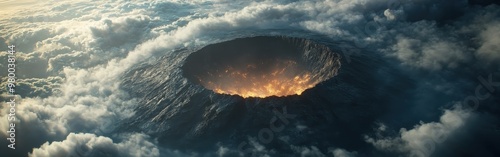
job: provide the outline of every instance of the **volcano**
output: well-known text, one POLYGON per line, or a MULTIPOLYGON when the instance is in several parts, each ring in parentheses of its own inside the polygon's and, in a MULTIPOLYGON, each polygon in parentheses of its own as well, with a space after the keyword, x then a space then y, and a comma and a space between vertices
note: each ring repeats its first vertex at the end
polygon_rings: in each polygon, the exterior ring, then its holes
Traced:
MULTIPOLYGON (((276 150, 285 156, 292 151, 290 145, 297 145, 309 141, 350 141, 371 128, 377 116, 383 114, 387 106, 372 103, 389 104, 388 97, 404 97, 405 92, 399 87, 412 85, 385 82, 380 76, 396 77, 401 80, 406 80, 406 76, 399 76, 400 72, 384 60, 377 59, 375 55, 351 55, 349 64, 341 58, 338 53, 341 49, 336 42, 317 38, 302 38, 279 36, 256 36, 254 37, 232 38, 220 42, 216 42, 194 49, 180 49, 169 52, 155 62, 147 63, 127 72, 123 77, 122 88, 138 99, 138 103, 143 105, 138 106, 135 114, 118 126, 118 130, 145 132, 151 136, 157 137, 160 145, 183 151, 195 150, 199 152, 209 152, 221 145, 236 150, 251 154, 246 151, 254 141, 265 144, 266 148, 276 150), (282 126, 283 130, 269 132, 270 120, 282 126), (281 115, 288 115, 293 118, 277 122, 281 115), (307 135, 302 131, 303 126, 307 126, 307 135), (378 75, 382 71, 390 71, 384 75, 378 75), (280 138, 286 136, 291 138, 284 141, 280 138)), ((343 148, 360 147, 356 142, 342 142, 333 144, 343 148)), ((328 149, 333 143, 321 143, 316 146, 321 149, 328 149)))

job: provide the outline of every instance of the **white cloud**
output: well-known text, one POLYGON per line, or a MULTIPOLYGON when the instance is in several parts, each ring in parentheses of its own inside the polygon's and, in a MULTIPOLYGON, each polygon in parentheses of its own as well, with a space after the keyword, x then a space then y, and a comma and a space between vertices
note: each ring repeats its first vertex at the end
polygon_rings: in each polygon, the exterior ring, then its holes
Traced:
POLYGON ((151 20, 149 16, 137 15, 138 16, 124 17, 120 17, 113 20, 106 19, 102 21, 102 24, 90 28, 91 32, 95 39, 96 46, 100 48, 105 49, 111 48, 120 47, 125 44, 130 44, 129 47, 134 45, 148 35, 148 30, 147 26, 151 20))
MULTIPOLYGON (((499 59, 500 29, 498 20, 490 22, 483 22, 469 28, 464 34, 470 33, 477 38, 478 46, 465 45, 470 41, 453 35, 465 28, 458 26, 440 27, 431 20, 447 17, 450 9, 462 7, 466 1, 459 1, 449 8, 447 1, 436 1, 427 0, 409 3, 400 3, 401 7, 388 8, 386 1, 351 0, 326 0, 311 2, 266 1, 259 3, 220 3, 216 1, 208 1, 211 5, 197 7, 206 3, 172 1, 158 8, 160 2, 145 3, 117 2, 87 2, 75 3, 71 2, 43 3, 19 14, 13 14, 0 18, 1 36, 9 44, 18 44, 19 60, 30 64, 19 64, 19 69, 25 69, 31 74, 20 80, 19 90, 26 90, 27 98, 22 99, 18 112, 21 127, 30 129, 19 140, 28 141, 32 139, 37 142, 65 138, 62 142, 47 143, 33 152, 33 156, 57 153, 70 153, 71 146, 84 145, 101 148, 104 143, 110 144, 111 150, 133 156, 137 153, 123 147, 142 148, 136 145, 155 145, 151 143, 142 143, 133 140, 144 139, 138 135, 130 135, 131 139, 118 143, 113 143, 110 138, 88 134, 73 134, 77 132, 102 133, 102 129, 116 121, 135 115, 133 110, 138 101, 120 89, 120 78, 124 72, 147 60, 154 55, 164 55, 175 48, 209 43, 222 39, 211 39, 210 35, 250 30, 275 29, 295 29, 316 32, 334 39, 344 39, 367 42, 374 46, 369 48, 374 51, 381 51, 409 66, 435 70, 448 68, 453 69, 464 63, 468 63, 473 56, 492 61, 499 59), (372 31, 366 32, 365 28, 371 20, 383 24, 372 31), (430 13, 416 17, 414 12, 430 13), (360 33, 352 28, 359 27, 364 32, 360 33), (413 23, 404 20, 425 20, 413 23), (232 5, 231 12, 223 9, 232 5), (187 9, 180 11, 179 7, 187 9)), ((402 151, 416 150, 424 146, 426 141, 418 140, 424 138, 434 139, 434 134, 449 134, 462 125, 468 116, 458 110, 447 110, 439 122, 421 124, 410 130, 401 130, 399 137, 379 139, 368 138, 367 140, 381 149, 393 148, 402 151)), ((323 155, 316 146, 309 147, 295 147, 296 151, 305 156, 323 155)), ((257 142, 250 140, 252 151, 266 155, 273 153, 257 142)), ((336 156, 351 156, 356 154, 339 148, 330 152, 336 156)), ((498 6, 491 6, 485 13, 476 17, 490 16, 496 17, 498 6)), ((220 147, 218 152, 220 156, 233 152, 228 148, 220 147)), ((461 24, 474 25, 468 17, 458 22, 461 24)), ((1 129, 7 128, 6 122, 0 121, 1 129)), ((7 113, 7 108, 1 108, 2 113, 7 113)), ((5 114, 1 114, 0 118, 6 119, 5 114)))
POLYGON ((465 51, 467 49, 454 42, 444 41, 437 39, 424 39, 427 41, 423 41, 420 39, 413 39, 410 37, 401 36, 396 38, 398 43, 392 47, 392 51, 395 51, 394 55, 405 64, 417 67, 434 70, 439 70, 443 68, 455 68, 461 63, 465 62, 469 57, 465 51))
POLYGON ((401 15, 397 15, 395 11, 388 9, 387 8, 384 12, 384 17, 385 15, 387 19, 390 20, 397 20, 395 19, 400 18, 401 15))
MULTIPOLYGON (((394 40, 393 45, 388 48, 382 48, 383 52, 390 56, 394 56, 404 64, 413 67, 431 70, 452 69, 468 64, 476 64, 470 62, 478 62, 483 65, 485 61, 490 62, 500 59, 496 53, 500 48, 497 46, 500 41, 498 37, 499 23, 498 16, 500 16, 497 5, 492 5, 485 8, 471 8, 461 17, 456 19, 453 23, 449 23, 442 27, 439 21, 434 21, 429 19, 411 23, 406 22, 397 23, 392 31, 385 31, 382 35, 389 40, 394 40), (477 60, 473 59, 477 56, 477 60)), ((436 11, 436 18, 448 16, 440 11, 436 11)), ((393 17, 392 11, 384 13, 389 18, 393 17)))
POLYGON ((124 136, 121 142, 115 142, 111 139, 107 137, 99 136, 92 134, 86 134, 80 133, 78 134, 70 133, 65 140, 58 142, 45 142, 40 148, 36 148, 28 155, 31 157, 45 157, 49 156, 53 157, 72 156, 80 156, 84 157, 89 156, 109 156, 132 157, 138 157, 142 156, 149 157, 159 156, 159 150, 155 144, 149 141, 149 137, 141 134, 132 134, 124 136))
POLYGON ((333 154, 334 157, 355 157, 357 156, 357 152, 350 152, 344 149, 338 148, 337 149, 333 149, 329 151, 333 154))
MULTIPOLYGON (((16 89, 16 93, 24 97, 40 97, 44 98, 57 93, 59 92, 59 87, 63 80, 63 78, 59 77, 55 76, 57 77, 49 77, 45 79, 36 78, 18 79, 16 80, 17 84, 16 89)), ((2 82, 0 85, 3 87, 7 87, 7 83, 6 79, 5 81, 3 80, 8 78, 3 78, 2 82)), ((3 88, 4 89, 0 89, 3 93, 7 93, 7 89, 3 88)))
POLYGON ((492 61, 496 61, 500 60, 500 20, 499 20, 486 24, 486 29, 482 31, 479 35, 479 37, 482 43, 481 45, 477 51, 478 51, 477 55, 482 58, 486 60, 492 61))
POLYGON ((463 110, 458 107, 451 110, 445 110, 443 114, 440 118, 439 122, 422 123, 415 125, 413 129, 408 130, 404 128, 401 129, 398 136, 394 137, 380 137, 376 138, 365 136, 365 141, 371 144, 380 150, 391 151, 406 153, 419 156, 430 156, 435 150, 437 146, 445 141, 450 136, 456 131, 464 126, 469 121, 473 114, 469 111, 463 110))
POLYGON ((325 157, 325 156, 317 147, 313 146, 307 147, 303 147, 291 146, 292 150, 297 154, 300 154, 301 157, 325 157))

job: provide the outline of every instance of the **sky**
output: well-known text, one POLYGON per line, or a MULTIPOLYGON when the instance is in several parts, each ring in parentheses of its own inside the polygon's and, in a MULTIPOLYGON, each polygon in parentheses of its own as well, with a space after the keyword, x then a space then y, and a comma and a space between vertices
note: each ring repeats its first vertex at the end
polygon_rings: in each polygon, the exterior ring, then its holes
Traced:
MULTIPOLYGON (((0 151, 11 156, 220 156, 278 156, 286 154, 294 156, 330 156, 337 157, 370 156, 500 156, 500 109, 497 105, 500 101, 500 5, 495 1, 441 0, 319 0, 305 1, 281 0, 237 1, 219 0, 121 1, 0 1, 0 73, 3 87, 7 86, 7 45, 16 45, 16 101, 16 150, 9 149, 7 140, 0 140, 0 151), (195 50, 208 45, 232 39, 259 35, 281 35, 311 39, 328 45, 342 56, 342 64, 337 77, 306 93, 304 97, 327 97, 307 100, 308 106, 302 108, 291 100, 263 101, 275 107, 288 103, 287 109, 299 116, 287 126, 285 131, 277 133, 272 145, 255 137, 276 113, 265 106, 248 106, 253 100, 243 101, 237 98, 218 95, 188 81, 179 70, 185 58, 195 50), (238 149, 240 142, 246 142, 249 148, 245 150, 238 149), (236 127, 233 131, 217 133, 223 129, 233 129, 215 126, 236 127), (234 124, 218 125, 230 119, 235 119, 234 124), (332 121, 330 111, 336 114, 332 121), (306 109, 303 114, 297 113, 301 109, 306 109)), ((0 137, 7 139, 9 106, 6 88, 1 88, 0 137)))

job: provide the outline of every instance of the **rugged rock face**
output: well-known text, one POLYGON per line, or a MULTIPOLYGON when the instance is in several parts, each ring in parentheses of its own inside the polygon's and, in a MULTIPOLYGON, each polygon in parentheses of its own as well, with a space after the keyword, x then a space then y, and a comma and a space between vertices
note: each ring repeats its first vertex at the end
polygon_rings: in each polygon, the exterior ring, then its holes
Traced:
POLYGON ((280 155, 293 154, 290 145, 297 145, 309 141, 318 141, 313 144, 324 151, 333 146, 348 148, 361 147, 353 140, 363 140, 359 135, 364 133, 359 130, 370 130, 377 117, 384 113, 388 107, 374 104, 391 104, 391 98, 404 96, 406 92, 398 90, 403 86, 412 87, 408 77, 402 75, 385 61, 377 59, 376 55, 350 55, 350 62, 339 69, 340 63, 339 51, 332 42, 325 47, 314 42, 328 43, 330 41, 321 41, 281 37, 255 37, 246 39, 237 39, 233 41, 237 46, 227 48, 228 51, 217 51, 232 43, 224 42, 201 48, 198 52, 190 50, 180 50, 160 58, 156 64, 145 65, 129 72, 124 76, 122 87, 139 99, 141 104, 133 118, 123 121, 122 130, 134 130, 147 133, 158 138, 160 144, 183 151, 196 150, 196 152, 213 151, 220 146, 243 152, 257 143, 280 155), (276 58, 292 59, 303 69, 293 69, 301 72, 306 71, 311 74, 311 79, 319 80, 317 85, 306 90, 299 95, 244 98, 236 95, 220 94, 206 88, 200 78, 207 78, 210 72, 217 72, 218 68, 234 64, 234 68, 252 62, 264 60, 264 65, 271 65, 276 58), (264 45, 261 50, 244 44, 249 41, 264 45), (379 76, 397 78, 399 83, 388 82, 379 76), (271 44, 285 46, 285 51, 280 51, 271 44), (251 58, 247 60, 241 57, 246 55, 251 58))

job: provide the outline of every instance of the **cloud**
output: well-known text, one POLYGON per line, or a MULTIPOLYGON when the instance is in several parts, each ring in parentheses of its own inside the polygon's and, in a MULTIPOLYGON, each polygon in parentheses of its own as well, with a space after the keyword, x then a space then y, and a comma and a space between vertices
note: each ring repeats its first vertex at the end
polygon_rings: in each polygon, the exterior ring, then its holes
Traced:
POLYGON ((455 68, 461 63, 465 62, 470 57, 463 51, 467 49, 463 47, 454 42, 444 41, 438 39, 434 39, 422 41, 421 39, 414 39, 411 37, 400 36, 396 38, 397 42, 392 48, 391 50, 395 52, 395 56, 405 64, 412 66, 419 67, 427 69, 435 70, 439 70, 445 68, 455 68))
POLYGON ((95 38, 95 42, 99 47, 103 49, 120 47, 125 44, 130 44, 129 47, 133 46, 139 41, 143 40, 144 37, 147 37, 148 27, 147 27, 151 19, 147 16, 141 15, 143 16, 139 15, 134 17, 120 17, 113 20, 108 19, 104 20, 102 25, 97 26, 93 27, 90 27, 92 34, 95 38))
POLYGON ((357 152, 350 152, 344 149, 338 148, 337 149, 333 149, 329 151, 329 152, 333 154, 334 157, 355 157, 357 156, 357 152))
MULTIPOLYGON (((47 60, 44 59, 39 56, 34 54, 21 53, 17 52, 15 56, 16 62, 16 69, 15 74, 16 72, 16 77, 20 79, 31 78, 45 78, 51 75, 50 73, 47 73, 47 60), (31 67, 29 68, 20 68, 22 67, 31 67)), ((0 64, 0 68, 5 69, 7 69, 7 63, 8 55, 6 51, 2 51, 1 53, 0 51, 0 60, 6 61, 2 63, 4 64, 0 64)), ((7 70, 3 71, 0 71, 0 75, 5 76, 7 76, 7 70)))
MULTIPOLYGON (((62 82, 63 82, 63 78, 59 77, 55 76, 57 77, 50 77, 42 79, 40 78, 35 78, 17 79, 16 93, 23 97, 38 97, 45 98, 53 94, 55 94, 59 92, 59 87, 62 82)), ((5 87, 7 86, 7 82, 8 81, 4 80, 8 78, 3 78, 1 86, 5 87)), ((3 93, 7 93, 7 88, 2 88, 4 89, 0 89, 3 93)))
POLYGON ((399 135, 394 137, 380 137, 376 138, 365 136, 365 141, 371 144, 380 150, 389 151, 400 152, 420 156, 430 156, 435 150, 437 145, 442 143, 453 135, 453 133, 465 126, 467 122, 471 119, 473 113, 462 109, 459 106, 451 110, 445 110, 443 114, 440 118, 439 122, 420 123, 413 128, 409 130, 403 128, 399 131, 399 135))
MULTIPOLYGON (((392 40, 386 43, 393 46, 381 49, 386 55, 395 57, 405 65, 422 69, 433 70, 452 69, 469 65, 475 62, 490 62, 499 59, 495 52, 500 50, 496 45, 499 41, 497 37, 497 32, 500 14, 497 5, 492 5, 485 8, 469 8, 467 12, 464 12, 462 16, 455 18, 455 21, 444 26, 437 21, 434 21, 433 18, 410 23, 404 22, 390 24, 386 25, 396 30, 387 30, 380 34, 374 34, 374 36, 378 36, 392 40)), ((384 14, 389 18, 395 18, 394 11, 386 11, 384 14)))
MULTIPOLYGON (((267 35, 271 34, 301 36, 301 31, 316 35, 323 35, 333 40, 347 40, 356 43, 354 47, 389 56, 409 67, 432 71, 438 76, 443 69, 460 73, 462 66, 482 65, 485 60, 492 64, 498 64, 500 48, 499 5, 469 7, 466 0, 453 2, 442 0, 403 1, 394 5, 383 0, 346 0, 304 1, 268 0, 270 1, 229 3, 223 1, 183 2, 176 1, 164 2, 74 2, 40 3, 31 9, 4 17, 0 21, 2 44, 18 44, 19 87, 20 104, 18 111, 20 134, 19 141, 29 148, 36 148, 31 155, 67 155, 80 146, 88 147, 90 155, 98 155, 98 149, 110 150, 114 155, 135 156, 138 152, 157 157, 156 142, 140 141, 149 138, 145 135, 133 134, 113 142, 113 130, 121 120, 135 116, 135 109, 141 101, 121 88, 122 74, 140 65, 155 60, 154 56, 169 56, 177 48, 192 48, 227 39, 249 35, 267 35), (288 30, 283 32, 270 30, 288 30)), ((408 153, 419 151, 425 154, 432 152, 428 149, 429 140, 439 139, 443 135, 450 135, 465 124, 471 114, 456 109, 445 111, 438 122, 422 123, 409 130, 402 129, 396 137, 368 137, 364 139, 379 149, 408 153)), ((315 146, 296 146, 293 150, 304 156, 327 156, 315 146)), ((250 140, 251 151, 258 154, 271 156, 278 153, 253 140, 250 140)), ((328 152, 336 156, 352 156, 358 153, 335 148, 328 152)), ((242 153, 222 146, 214 150, 220 156, 242 153)), ((166 148, 158 148, 160 153, 179 155, 184 153, 166 148)), ((161 83, 179 85, 171 79, 160 78, 161 83)), ((7 108, 1 108, 0 118, 6 119, 7 108)), ((8 122, 0 121, 0 126, 4 131, 8 122)), ((182 64, 179 58, 168 64, 182 64)), ((176 69, 165 69, 164 73, 171 73, 176 69)), ((0 59, 5 61, 5 54, 0 59)), ((150 89, 136 89, 146 91, 150 89)))
POLYGON ((477 51, 477 56, 485 60, 492 61, 496 61, 500 60, 500 48, 500 20, 496 20, 490 22, 485 25, 485 29, 479 33, 479 40, 481 41, 481 45, 477 51))
POLYGON ((50 32, 49 28, 25 28, 27 29, 22 29, 18 30, 10 36, 6 42, 11 44, 18 43, 23 43, 23 45, 21 46, 16 47, 17 52, 31 53, 33 50, 37 42, 41 41, 54 35, 50 32))
MULTIPOLYGON (((104 79, 111 82, 106 83, 101 79, 106 77, 106 72, 94 73, 100 70, 93 71, 88 69, 82 69, 78 70, 69 68, 65 68, 63 73, 65 76, 61 84, 50 86, 44 85, 44 81, 33 79, 21 80, 19 90, 22 91, 23 87, 28 87, 31 92, 36 92, 39 85, 48 91, 56 88, 52 88, 57 86, 58 90, 57 94, 53 93, 47 97, 25 97, 17 99, 17 104, 23 104, 16 107, 16 117, 18 120, 16 126, 19 130, 17 139, 19 144, 24 146, 15 153, 23 152, 27 153, 28 149, 38 146, 46 141, 59 140, 74 132, 85 132, 103 135, 111 134, 119 121, 134 115, 132 109, 136 104, 134 99, 129 96, 126 92, 119 90, 119 82, 113 81, 115 79, 104 79), (33 80, 32 86, 28 85, 24 86, 24 82, 33 80)), ((8 126, 8 121, 0 121, 1 126, 5 131, 8 126)), ((8 113, 9 108, 1 108, 2 113, 8 113)), ((7 114, 1 114, 2 119, 7 119, 7 114)), ((29 93, 30 91, 26 91, 28 95, 37 93, 29 93)), ((5 137, 3 131, 1 137, 5 137)))
POLYGON ((43 157, 50 156, 54 157, 71 156, 80 156, 84 157, 89 156, 109 156, 132 157, 140 157, 138 156, 152 157, 159 156, 159 150, 155 144, 149 141, 148 136, 141 134, 133 134, 121 137, 123 138, 121 142, 115 142, 110 138, 102 136, 97 136, 93 134, 79 133, 78 134, 70 133, 65 140, 58 142, 45 142, 40 148, 36 148, 28 155, 31 157, 43 157))
POLYGON ((325 156, 318 148, 314 146, 308 147, 300 147, 292 146, 292 150, 297 154, 300 154, 301 157, 325 157, 325 156))
POLYGON ((387 19, 388 20, 395 20, 399 19, 404 18, 404 14, 402 10, 395 10, 387 9, 384 11, 384 15, 387 19))

